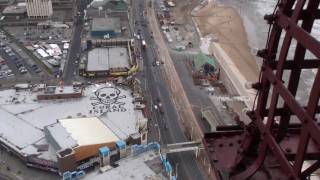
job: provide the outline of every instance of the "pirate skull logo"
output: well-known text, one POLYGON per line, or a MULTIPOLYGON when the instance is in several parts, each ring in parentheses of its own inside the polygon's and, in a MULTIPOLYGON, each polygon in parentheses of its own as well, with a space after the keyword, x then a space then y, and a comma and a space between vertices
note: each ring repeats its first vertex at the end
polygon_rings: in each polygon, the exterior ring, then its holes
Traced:
POLYGON ((119 89, 112 87, 104 87, 99 89, 94 93, 95 97, 91 97, 90 100, 94 100, 98 101, 91 104, 94 106, 100 104, 108 105, 115 104, 121 105, 125 103, 117 101, 126 97, 125 95, 120 96, 120 92, 121 93, 119 89))

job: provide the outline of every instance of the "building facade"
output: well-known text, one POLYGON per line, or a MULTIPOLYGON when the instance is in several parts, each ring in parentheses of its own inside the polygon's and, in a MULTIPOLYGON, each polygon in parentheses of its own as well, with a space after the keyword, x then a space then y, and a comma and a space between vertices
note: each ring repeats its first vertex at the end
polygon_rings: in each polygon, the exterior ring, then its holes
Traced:
POLYGON ((51 17, 53 13, 52 7, 52 3, 51 0, 26 0, 27 4, 27 13, 28 17, 35 18, 44 18, 51 17))

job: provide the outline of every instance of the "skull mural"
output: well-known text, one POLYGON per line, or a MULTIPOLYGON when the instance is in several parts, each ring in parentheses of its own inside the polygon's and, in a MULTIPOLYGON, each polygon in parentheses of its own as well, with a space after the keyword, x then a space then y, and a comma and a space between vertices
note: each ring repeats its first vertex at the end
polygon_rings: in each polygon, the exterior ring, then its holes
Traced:
POLYGON ((90 100, 94 100, 97 102, 90 103, 94 106, 101 104, 110 106, 111 105, 113 104, 122 105, 126 103, 122 102, 117 101, 126 97, 125 95, 120 96, 121 91, 119 89, 112 87, 104 87, 99 89, 94 93, 95 97, 91 97, 90 100))

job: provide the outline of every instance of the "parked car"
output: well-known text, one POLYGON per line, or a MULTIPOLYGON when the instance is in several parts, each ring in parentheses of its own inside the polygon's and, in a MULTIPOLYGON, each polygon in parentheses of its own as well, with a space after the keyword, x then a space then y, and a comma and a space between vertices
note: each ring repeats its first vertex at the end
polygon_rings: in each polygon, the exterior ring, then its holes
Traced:
POLYGON ((38 73, 42 72, 42 70, 40 69, 36 69, 35 72, 38 73))

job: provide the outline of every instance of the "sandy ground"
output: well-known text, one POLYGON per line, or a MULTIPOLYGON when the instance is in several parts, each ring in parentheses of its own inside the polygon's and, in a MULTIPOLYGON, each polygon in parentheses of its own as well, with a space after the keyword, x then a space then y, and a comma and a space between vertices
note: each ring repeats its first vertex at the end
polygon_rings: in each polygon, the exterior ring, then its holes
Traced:
POLYGON ((175 0, 176 6, 170 10, 172 10, 172 20, 176 21, 176 26, 179 27, 179 30, 184 39, 189 42, 192 42, 195 47, 199 45, 199 38, 196 34, 196 30, 192 21, 191 10, 192 12, 193 8, 200 2, 197 0, 175 0))
POLYGON ((253 82, 258 81, 259 69, 254 56, 250 52, 251 50, 248 44, 247 35, 241 18, 237 12, 232 8, 228 7, 218 6, 213 3, 209 3, 207 6, 200 10, 194 18, 201 32, 202 36, 213 35, 215 39, 219 42, 221 46, 226 52, 243 75, 247 80, 253 82))

